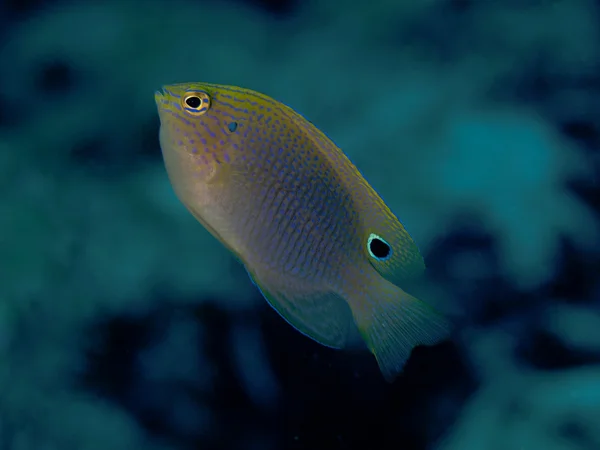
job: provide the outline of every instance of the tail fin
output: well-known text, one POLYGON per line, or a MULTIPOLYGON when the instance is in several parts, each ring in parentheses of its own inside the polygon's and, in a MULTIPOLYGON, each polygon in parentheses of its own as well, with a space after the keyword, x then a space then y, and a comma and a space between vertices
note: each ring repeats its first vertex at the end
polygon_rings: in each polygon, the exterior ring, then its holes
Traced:
POLYGON ((368 293, 367 297, 349 302, 352 309, 357 326, 370 351, 374 354, 384 377, 388 382, 392 382, 401 371, 413 348, 419 345, 434 345, 449 337, 451 329, 450 322, 434 309, 427 304, 408 294, 386 280, 381 279, 379 285, 375 287, 368 293))

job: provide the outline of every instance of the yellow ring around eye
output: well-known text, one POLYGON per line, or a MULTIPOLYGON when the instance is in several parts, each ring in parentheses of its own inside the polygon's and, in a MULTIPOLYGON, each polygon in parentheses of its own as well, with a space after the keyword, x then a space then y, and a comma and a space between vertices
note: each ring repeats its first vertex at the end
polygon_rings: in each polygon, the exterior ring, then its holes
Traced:
POLYGON ((188 114, 195 116, 199 116, 205 114, 210 107, 210 99, 209 95, 205 92, 199 91, 194 92, 189 92, 185 94, 182 98, 182 107, 184 111, 188 114))

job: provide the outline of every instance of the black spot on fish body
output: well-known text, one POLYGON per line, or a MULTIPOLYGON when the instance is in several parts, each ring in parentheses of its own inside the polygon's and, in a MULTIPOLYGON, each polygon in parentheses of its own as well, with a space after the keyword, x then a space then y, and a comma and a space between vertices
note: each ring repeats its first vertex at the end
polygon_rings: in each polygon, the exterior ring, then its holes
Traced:
POLYGON ((228 124, 228 128, 230 132, 235 132, 238 126, 238 123, 236 122, 231 122, 228 124))
POLYGON ((386 260, 392 255, 392 250, 389 244, 383 239, 379 236, 375 234, 371 234, 368 240, 367 245, 369 253, 372 257, 380 261, 386 260))

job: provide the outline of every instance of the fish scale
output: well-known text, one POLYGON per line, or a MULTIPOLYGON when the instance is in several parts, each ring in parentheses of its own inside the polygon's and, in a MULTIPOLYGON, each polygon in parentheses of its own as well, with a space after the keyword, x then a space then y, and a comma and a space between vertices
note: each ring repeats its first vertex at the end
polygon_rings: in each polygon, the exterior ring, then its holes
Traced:
POLYGON ((160 143, 169 179, 179 199, 204 226, 236 256, 270 305, 289 323, 308 337, 333 348, 353 347, 362 342, 374 355, 385 378, 391 381, 398 374, 415 346, 436 344, 450 335, 450 324, 440 313, 402 289, 405 284, 422 276, 425 266, 417 246, 401 223, 353 164, 327 136, 310 122, 287 106, 263 94, 243 88, 205 83, 182 83, 164 87, 155 97, 161 122, 160 143))
MULTIPOLYGON (((306 248, 318 243, 312 241, 312 235, 306 232, 309 222, 319 222, 332 218, 331 211, 325 211, 322 207, 317 211, 309 209, 303 212, 298 210, 301 206, 300 198, 311 199, 316 192, 324 193, 316 179, 311 181, 313 170, 309 168, 305 173, 306 179, 300 178, 303 161, 297 157, 307 152, 299 150, 303 143, 297 139, 297 143, 293 146, 295 151, 284 154, 273 146, 261 145, 256 147, 253 158, 247 162, 249 171, 260 174, 256 180, 257 186, 263 186, 255 197, 257 213, 244 226, 250 227, 249 239, 260 244, 266 238, 275 255, 267 253, 265 263, 273 262, 279 264, 288 271, 306 273, 306 268, 295 266, 306 248), (279 207, 273 203, 276 187, 294 193, 292 200, 286 203, 285 214, 278 216, 279 207), (262 220, 272 221, 277 232, 270 236, 264 236, 268 228, 259 226, 262 220), (275 173, 278 177, 273 177, 269 183, 265 185, 266 173, 275 173), (292 156, 283 162, 281 156, 292 156)), ((259 134, 260 126, 256 126, 246 137, 250 143, 259 142, 259 138, 253 138, 253 134, 259 134)), ((321 195, 320 206, 328 206, 328 197, 321 195)), ((327 254, 319 253, 315 261, 318 263, 327 254)), ((256 245, 254 251, 264 250, 256 245)), ((267 119, 259 118, 259 124, 267 119)), ((314 238, 323 238, 322 234, 314 238)), ((330 240, 335 238, 331 235, 330 240)))

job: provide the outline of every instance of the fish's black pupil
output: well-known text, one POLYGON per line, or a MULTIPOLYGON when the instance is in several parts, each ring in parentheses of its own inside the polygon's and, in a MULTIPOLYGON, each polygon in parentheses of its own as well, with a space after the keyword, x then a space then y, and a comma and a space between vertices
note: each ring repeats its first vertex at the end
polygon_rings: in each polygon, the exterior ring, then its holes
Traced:
POLYGON ((369 246, 371 252, 376 258, 381 259, 387 258, 390 254, 391 250, 388 244, 381 240, 382 239, 374 238, 370 242, 369 246))
POLYGON ((187 98, 185 101, 188 106, 192 108, 197 108, 200 106, 201 102, 200 98, 196 97, 197 96, 194 96, 187 98))

